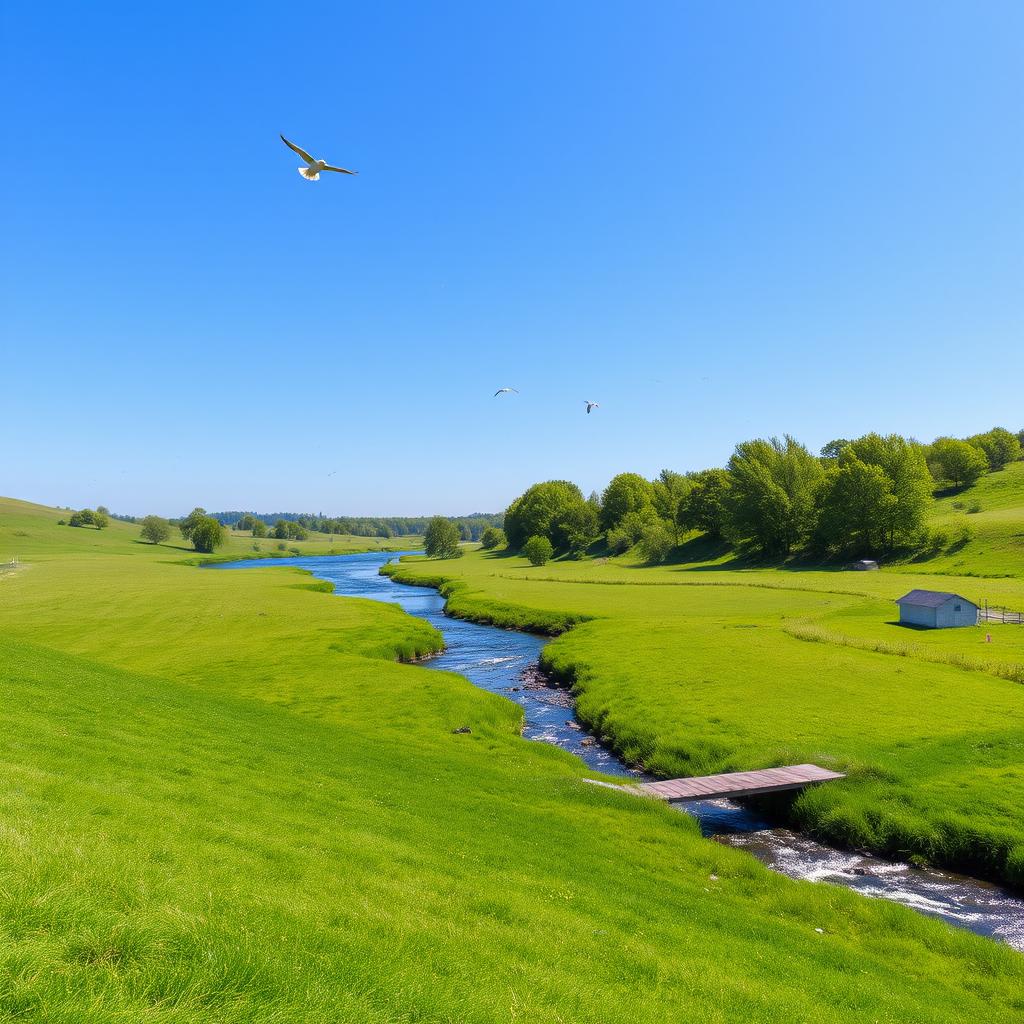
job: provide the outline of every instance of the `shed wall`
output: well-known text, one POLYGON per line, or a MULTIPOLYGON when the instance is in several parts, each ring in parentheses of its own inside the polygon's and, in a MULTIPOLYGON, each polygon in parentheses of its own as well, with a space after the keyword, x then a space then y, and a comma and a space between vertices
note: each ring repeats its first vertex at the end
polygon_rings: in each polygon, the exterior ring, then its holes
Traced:
POLYGON ((936 610, 936 628, 947 628, 977 625, 978 608, 973 603, 963 600, 950 600, 936 610))
POLYGON ((936 628, 936 618, 936 608, 906 604, 900 604, 900 623, 936 628))

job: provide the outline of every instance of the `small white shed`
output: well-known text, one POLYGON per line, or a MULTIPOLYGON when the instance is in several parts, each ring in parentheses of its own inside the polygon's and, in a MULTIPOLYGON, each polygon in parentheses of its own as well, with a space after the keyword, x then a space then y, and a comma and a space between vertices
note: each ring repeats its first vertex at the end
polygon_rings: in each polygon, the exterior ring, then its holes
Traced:
POLYGON ((950 628, 976 625, 978 621, 979 606, 958 594, 915 589, 896 601, 900 609, 900 623, 928 628, 950 628))

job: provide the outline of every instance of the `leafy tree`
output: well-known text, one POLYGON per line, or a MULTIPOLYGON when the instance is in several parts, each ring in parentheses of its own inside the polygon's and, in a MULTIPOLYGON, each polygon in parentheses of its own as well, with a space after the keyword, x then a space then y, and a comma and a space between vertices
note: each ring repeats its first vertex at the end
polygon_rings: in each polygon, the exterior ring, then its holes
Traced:
POLYGON ((438 558, 456 558, 461 552, 459 547, 460 535, 458 526, 450 520, 436 515, 430 520, 424 535, 425 551, 428 556, 438 558))
POLYGON ((492 550, 504 544, 506 539, 504 531, 500 528, 491 526, 487 528, 482 535, 481 541, 483 549, 488 550, 492 550))
POLYGON ((641 535, 638 546, 641 553, 648 563, 655 564, 663 562, 675 545, 675 536, 661 519, 647 526, 641 535))
POLYGON ((644 532, 661 521, 653 507, 649 505, 637 510, 627 513, 621 520, 616 529, 622 531, 629 537, 631 546, 639 541, 644 532))
POLYGON ((599 518, 599 509, 590 500, 569 505, 558 522, 559 531, 565 538, 568 551, 574 558, 581 557, 597 539, 600 533, 599 518))
POLYGON ((889 548, 901 543, 913 543, 924 529, 924 521, 932 499, 933 481, 927 466, 922 446, 911 440, 895 435, 869 434, 851 443, 850 448, 863 463, 880 467, 891 482, 891 491, 895 500, 885 510, 882 526, 884 531, 884 542, 889 548))
POLYGON ((613 478, 602 495, 601 526, 606 530, 616 528, 628 513, 637 511, 652 506, 654 494, 653 484, 637 473, 621 473, 613 478))
POLYGON ((143 539, 154 545, 163 543, 171 536, 171 528, 168 520, 156 515, 147 515, 142 521, 140 534, 143 539))
POLYGON ((788 434, 783 441, 758 439, 738 445, 729 463, 731 482, 728 501, 726 529, 734 540, 751 540, 764 554, 786 554, 811 535, 816 522, 815 499, 824 475, 821 463, 788 434))
POLYGON ((879 549, 885 538, 885 525, 896 502, 891 480, 880 466, 866 464, 855 455, 852 447, 847 446, 828 469, 821 489, 818 540, 824 546, 859 554, 869 554, 879 549))
POLYGON ((653 481, 653 505, 659 517, 666 522, 674 540, 674 546, 681 542, 681 529, 678 519, 679 508, 683 500, 691 489, 693 485, 690 479, 684 475, 664 468, 657 479, 653 481))
POLYGON ((709 469, 691 474, 691 488, 680 503, 677 518, 680 526, 687 530, 699 530, 712 539, 722 538, 725 523, 728 493, 731 481, 728 471, 721 469, 709 469))
POLYGON ((268 534, 268 529, 265 523, 259 519, 254 519, 251 529, 253 538, 265 538, 268 534))
POLYGON ((103 505, 98 505, 95 511, 97 513, 105 516, 110 517, 111 514, 109 508, 103 505))
POLYGON ((1022 444, 1018 437, 1002 427, 996 427, 986 433, 973 436, 967 440, 983 451, 992 470, 997 471, 1005 467, 1009 462, 1018 461, 1022 458, 1022 444))
POLYGON ((184 539, 191 540, 194 529, 205 519, 208 518, 206 511, 200 507, 195 507, 189 515, 179 521, 178 527, 184 539))
POLYGON ((850 440, 839 438, 829 442, 821 448, 820 453, 821 458, 828 460, 833 460, 838 459, 844 448, 850 444, 850 440))
POLYGON ((189 537, 196 552, 211 553, 225 542, 225 530, 219 521, 211 516, 203 516, 193 523, 191 527, 189 537))
POLYGON ((461 541, 471 541, 473 538, 473 530, 467 522, 462 522, 457 524, 461 541))
POLYGON ((289 522, 283 519, 278 519, 275 523, 272 532, 272 536, 277 539, 283 540, 289 538, 289 522))
POLYGON ((252 513, 245 513, 239 518, 235 524, 235 528, 240 531, 255 531, 256 525, 260 521, 252 513))
POLYGON ((531 536, 522 548, 523 553, 533 566, 541 566, 547 563, 553 555, 553 547, 550 540, 545 536, 531 536))
POLYGON ((288 539, 297 540, 304 540, 308 539, 308 532, 300 523, 291 521, 285 521, 285 532, 288 539))
POLYGON ((940 483, 948 483, 955 487, 970 487, 989 469, 989 462, 983 450, 965 441, 947 437, 943 437, 935 440, 930 447, 927 459, 928 467, 936 481, 940 483))
POLYGON ((568 546, 568 539, 565 528, 561 525, 569 509, 583 504, 582 491, 574 484, 563 479, 535 484, 510 505, 505 514, 504 527, 509 547, 513 550, 520 550, 528 538, 535 536, 546 536, 552 543, 553 547, 564 548, 568 546))
POLYGON ((93 523, 97 530, 104 530, 109 524, 109 518, 108 514, 98 509, 93 514, 93 523))

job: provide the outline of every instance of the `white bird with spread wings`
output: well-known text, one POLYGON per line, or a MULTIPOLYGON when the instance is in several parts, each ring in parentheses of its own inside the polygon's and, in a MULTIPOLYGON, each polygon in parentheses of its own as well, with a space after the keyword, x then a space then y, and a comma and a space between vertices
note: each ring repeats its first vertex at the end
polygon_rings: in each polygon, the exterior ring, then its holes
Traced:
POLYGON ((587 414, 591 413, 592 409, 600 407, 598 402, 590 400, 584 400, 587 407, 586 410, 587 414))
POLYGON ((512 387, 502 387, 495 392, 493 397, 506 393, 519 393, 517 389, 512 387))
POLYGON ((317 159, 287 139, 282 134, 280 139, 306 162, 307 166, 297 168, 298 172, 309 181, 318 181, 322 171, 329 171, 352 175, 358 174, 358 172, 327 164, 324 160, 317 159))

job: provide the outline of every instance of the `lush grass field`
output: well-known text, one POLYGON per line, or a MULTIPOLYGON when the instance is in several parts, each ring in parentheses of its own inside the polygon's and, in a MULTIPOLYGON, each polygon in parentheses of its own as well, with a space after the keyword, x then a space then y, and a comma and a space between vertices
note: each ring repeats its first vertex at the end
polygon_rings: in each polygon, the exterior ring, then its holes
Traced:
POLYGON ((114 527, 99 539, 53 525, 52 512, 8 504, 0 513, 0 530, 32 534, 36 552, 0 582, 0 1019, 61 1022, 616 1021, 1014 1021, 1024 1012, 1024 959, 1004 947, 838 888, 797 883, 772 874, 746 855, 701 839, 688 819, 662 806, 581 784, 582 764, 553 748, 519 739, 520 709, 453 676, 401 664, 395 658, 436 644, 431 628, 383 604, 331 598, 291 568, 221 574, 178 563, 179 553, 136 544, 114 527))
MULTIPOLYGON (((56 524, 69 517, 70 512, 66 510, 0 497, 0 566, 16 558, 23 562, 52 559, 64 556, 99 553, 114 554, 138 553, 136 549, 152 547, 139 539, 140 525, 112 519, 105 530, 97 530, 92 527, 61 527, 56 524)), ((247 533, 226 530, 226 543, 212 555, 199 555, 173 528, 171 539, 155 548, 164 558, 191 559, 197 562, 225 561, 242 558, 290 556, 294 547, 303 555, 341 554, 377 550, 410 550, 423 546, 421 537, 401 537, 388 540, 347 535, 328 536, 312 532, 308 541, 279 541, 273 538, 254 539, 247 533)))
MULTIPOLYGON (((849 780, 806 792, 788 810, 799 824, 835 842, 956 867, 1024 886, 1024 640, 1024 628, 1012 625, 930 632, 898 627, 895 599, 913 587, 958 591, 971 598, 1024 609, 1024 580, 1008 571, 996 577, 928 575, 921 564, 875 573, 809 568, 732 568, 720 559, 644 569, 629 558, 556 562, 535 569, 520 558, 477 552, 455 562, 408 560, 396 572, 405 581, 446 579, 453 613, 553 633, 581 622, 547 647, 546 667, 577 689, 580 715, 623 756, 664 777, 812 761, 849 771, 849 780)), ((990 494, 1002 493, 1001 522, 1024 523, 1024 474, 1017 465, 986 479, 990 494)), ((995 533, 979 530, 976 543, 995 558, 995 533)))
POLYGON ((951 541, 950 549, 927 562, 928 571, 958 575, 996 576, 1007 574, 1024 579, 1024 462, 1016 462, 998 472, 982 477, 976 485, 959 493, 946 496, 937 501, 932 524, 947 533, 951 541), (962 544, 956 540, 966 526, 973 537, 962 544))

